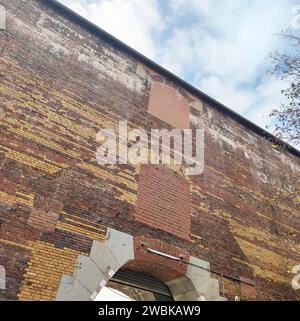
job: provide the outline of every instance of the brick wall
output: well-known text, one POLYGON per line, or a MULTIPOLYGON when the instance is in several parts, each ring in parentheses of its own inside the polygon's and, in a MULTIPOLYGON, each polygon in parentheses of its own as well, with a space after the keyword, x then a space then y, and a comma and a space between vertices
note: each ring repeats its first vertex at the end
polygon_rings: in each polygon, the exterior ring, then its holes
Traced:
MULTIPOLYGON (((224 293, 231 299, 237 294, 245 299, 289 300, 300 299, 300 294, 291 287, 291 266, 300 263, 299 204, 296 199, 295 188, 299 181, 299 158, 287 151, 281 151, 269 141, 225 113, 207 104, 163 75, 138 61, 103 36, 97 36, 41 1, 0 0, 6 9, 6 25, 9 38, 0 57, 0 109, 1 125, 0 162, 0 264, 5 267, 7 288, 0 295, 6 299, 54 299, 61 275, 72 274, 76 257, 80 253, 89 254, 93 240, 104 240, 107 225, 138 237, 146 237, 179 249, 209 262, 217 278, 222 273, 239 280, 245 278, 254 284, 254 288, 224 276, 224 293), (116 128, 119 120, 127 120, 131 128, 161 128, 172 129, 174 125, 184 129, 189 119, 189 128, 205 128, 205 169, 202 175, 179 178, 181 174, 175 167, 173 174, 166 168, 148 177, 149 187, 145 181, 145 170, 131 165, 99 166, 95 158, 97 131, 103 128, 116 128), (181 99, 176 108, 183 116, 183 122, 176 123, 169 109, 163 112, 151 109, 154 88, 153 83, 159 84, 161 97, 165 87, 171 102, 173 92, 181 99), (153 190, 153 195, 141 196, 146 189, 153 190), (47 221, 49 213, 55 213, 55 220, 47 221), (176 209, 170 209, 168 202, 176 204, 176 209), (32 224, 37 219, 40 214, 41 224, 32 224), (49 265, 49 257, 56 259, 49 265), (146 218, 142 212, 149 211, 146 218), (156 192, 161 189, 160 198, 156 192)), ((4 35, 0 30, 0 44, 4 44, 4 35)))

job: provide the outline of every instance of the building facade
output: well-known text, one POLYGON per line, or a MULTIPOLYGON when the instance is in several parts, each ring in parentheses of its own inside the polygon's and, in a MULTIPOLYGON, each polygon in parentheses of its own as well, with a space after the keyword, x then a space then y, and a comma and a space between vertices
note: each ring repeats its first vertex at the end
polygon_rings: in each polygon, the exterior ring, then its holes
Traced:
POLYGON ((300 300, 300 291, 292 287, 293 267, 300 264, 299 199, 299 152, 288 145, 282 145, 270 135, 115 39, 55 1, 19 0, 0 0, 0 4, 5 8, 5 24, 0 31, 0 104, 1 126, 0 159, 0 298, 7 300, 93 300, 100 290, 119 270, 143 273, 167 285, 174 300, 233 300, 236 296, 244 300, 300 300), (104 128, 117 129, 120 121, 127 121, 129 129, 144 128, 149 134, 152 129, 204 129, 204 172, 198 175, 185 175, 181 166, 142 164, 138 165, 124 164, 101 165, 96 161, 97 132, 104 128))

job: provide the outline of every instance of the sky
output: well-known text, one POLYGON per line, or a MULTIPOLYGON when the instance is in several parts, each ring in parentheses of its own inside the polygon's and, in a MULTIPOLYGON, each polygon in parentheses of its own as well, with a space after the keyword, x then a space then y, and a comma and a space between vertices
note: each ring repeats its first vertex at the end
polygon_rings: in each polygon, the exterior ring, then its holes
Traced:
POLYGON ((169 70, 207 94, 260 126, 264 128, 272 123, 272 119, 268 117, 270 111, 285 101, 280 91, 288 85, 272 76, 268 73, 272 68, 269 54, 275 50, 286 51, 288 47, 286 43, 275 34, 292 27, 297 12, 296 5, 300 5, 300 0, 119 0, 59 0, 64 4, 130 46, 169 70))

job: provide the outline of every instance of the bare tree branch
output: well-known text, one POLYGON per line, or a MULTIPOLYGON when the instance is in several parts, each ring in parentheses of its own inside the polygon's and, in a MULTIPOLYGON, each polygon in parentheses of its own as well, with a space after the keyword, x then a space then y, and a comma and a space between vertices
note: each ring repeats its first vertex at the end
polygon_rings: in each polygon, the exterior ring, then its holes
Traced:
POLYGON ((295 144, 300 144, 300 38, 294 35, 289 30, 278 35, 288 41, 292 49, 287 53, 274 52, 270 56, 273 63, 273 69, 272 74, 281 79, 287 80, 290 84, 288 88, 282 90, 282 94, 286 97, 287 103, 279 106, 271 111, 270 116, 275 118, 276 122, 274 130, 274 134, 280 138, 295 144))

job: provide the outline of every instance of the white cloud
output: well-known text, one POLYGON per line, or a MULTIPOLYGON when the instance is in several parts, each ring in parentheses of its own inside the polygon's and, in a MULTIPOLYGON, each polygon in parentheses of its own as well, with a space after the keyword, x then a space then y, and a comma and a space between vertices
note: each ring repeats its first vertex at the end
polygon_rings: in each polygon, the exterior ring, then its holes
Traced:
POLYGON ((164 22, 160 14, 158 5, 156 0, 148 0, 144 1, 136 0, 96 0, 92 1, 80 0, 62 0, 60 1, 81 15, 135 49, 147 56, 153 59, 157 56, 157 47, 154 38, 164 27, 164 22))
POLYGON ((204 14, 210 11, 213 4, 213 1, 209 0, 200 0, 202 1, 196 0, 188 0, 190 1, 184 0, 169 0, 170 6, 171 9, 178 14, 185 14, 190 11, 192 11, 196 13, 197 14, 204 13, 204 14))
POLYGON ((216 75, 224 79, 237 83, 253 81, 258 74, 261 67, 266 64, 265 58, 270 52, 278 47, 279 42, 274 35, 289 25, 291 14, 291 6, 287 6, 288 1, 242 1, 228 0, 225 7, 223 1, 205 1, 207 9, 203 10, 202 6, 198 5, 199 1, 173 0, 177 5, 177 11, 186 12, 188 18, 193 24, 186 23, 183 28, 172 30, 172 35, 166 42, 166 47, 162 53, 162 62, 167 65, 180 65, 182 69, 187 67, 196 73, 199 69, 203 73, 216 75), (197 11, 200 6, 202 10, 197 11))
POLYGON ((287 87, 289 85, 283 81, 279 80, 269 79, 267 78, 262 81, 260 85, 256 87, 254 92, 252 95, 255 99, 254 103, 250 106, 245 114, 245 116, 258 125, 264 128, 267 126, 273 125, 272 124, 273 119, 269 117, 270 112, 275 108, 279 107, 280 104, 285 102, 285 99, 281 92, 282 89, 287 87))
POLYGON ((225 105, 237 111, 242 114, 246 113, 249 107, 253 105, 256 99, 253 89, 241 89, 237 90, 235 86, 232 82, 228 81, 224 81, 217 76, 210 76, 205 78, 204 78, 199 81, 199 87, 205 92, 210 93, 211 96, 220 101, 225 105))

